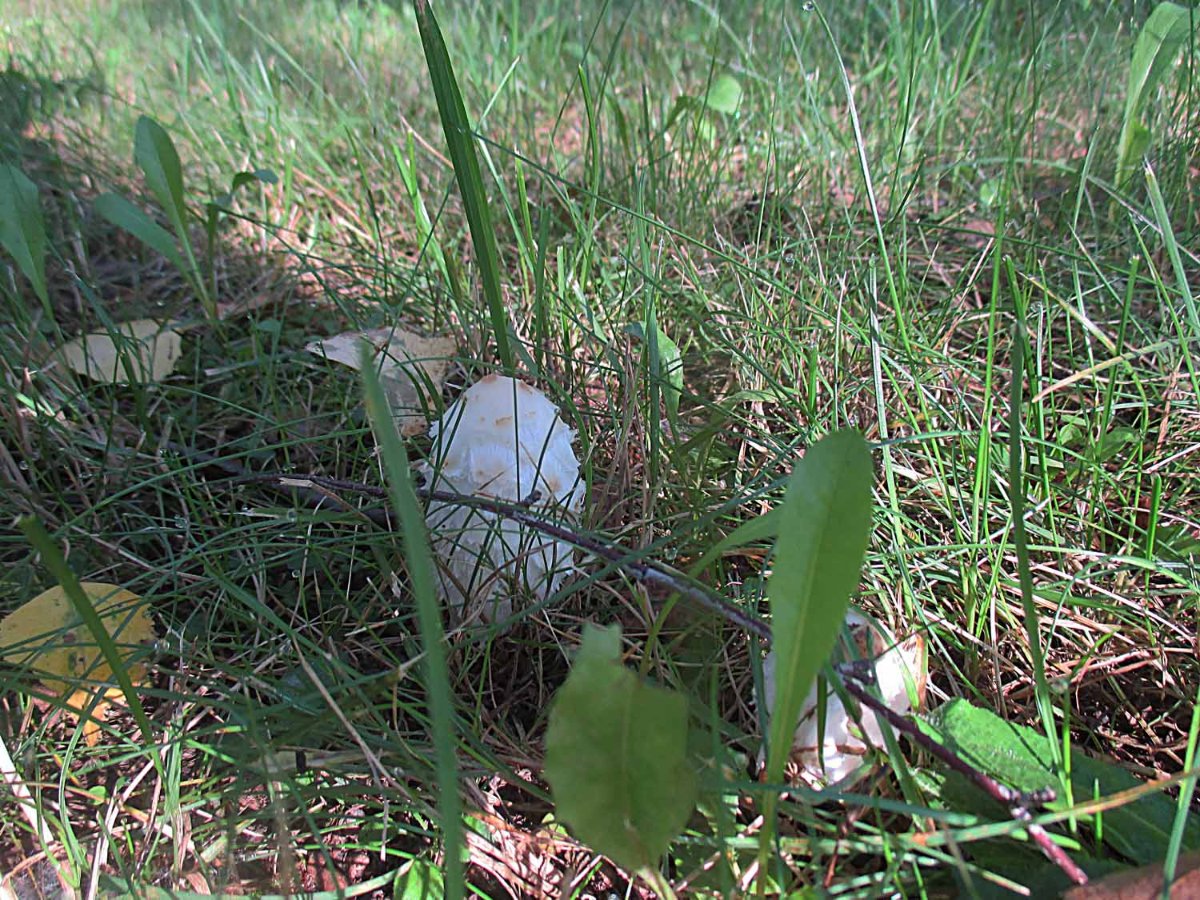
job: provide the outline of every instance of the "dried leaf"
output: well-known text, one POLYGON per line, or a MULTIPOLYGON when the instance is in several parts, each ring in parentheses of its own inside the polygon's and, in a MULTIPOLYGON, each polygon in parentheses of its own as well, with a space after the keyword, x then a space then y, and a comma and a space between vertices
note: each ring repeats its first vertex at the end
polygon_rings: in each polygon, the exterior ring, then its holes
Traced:
POLYGON ((450 361, 456 350, 454 340, 448 337, 427 338, 398 328, 387 327, 359 332, 347 332, 322 340, 309 343, 305 350, 358 370, 360 366, 360 343, 365 340, 374 347, 379 379, 404 437, 423 432, 428 425, 424 411, 434 405, 447 375, 450 361))
POLYGON ((60 347, 55 353, 56 358, 73 371, 101 383, 118 384, 159 381, 173 371, 181 355, 183 337, 167 323, 143 319, 119 323, 113 332, 104 331, 83 335, 60 347))
MULTIPOLYGON (((1119 872, 1084 886, 1072 888, 1063 895, 1065 900, 1155 900, 1160 897, 1163 886, 1163 867, 1161 862, 1153 865, 1119 872)), ((1175 872, 1175 879, 1171 886, 1170 897, 1200 896, 1200 853, 1188 853, 1180 857, 1175 872)))
MULTIPOLYGON (((121 696, 121 690, 111 683, 112 672, 92 635, 60 585, 43 592, 0 621, 0 660, 38 672, 43 684, 58 694, 70 693, 65 706, 78 717, 92 706, 97 693, 102 695, 95 705, 93 716, 84 726, 84 735, 89 745, 95 744, 100 723, 111 700, 121 696)), ((126 657, 131 659, 145 646, 154 642, 157 636, 146 604, 138 595, 111 584, 84 581, 81 586, 113 640, 126 657)), ((144 683, 148 675, 145 661, 132 660, 126 668, 134 685, 144 683)))

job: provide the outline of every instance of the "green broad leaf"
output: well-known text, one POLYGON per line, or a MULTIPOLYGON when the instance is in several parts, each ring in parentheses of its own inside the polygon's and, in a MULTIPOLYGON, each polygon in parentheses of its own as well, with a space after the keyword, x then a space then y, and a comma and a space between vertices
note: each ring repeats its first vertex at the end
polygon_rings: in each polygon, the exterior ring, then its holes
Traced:
MULTIPOLYGON (((669 420, 673 422, 677 419, 679 406, 683 388, 683 368, 681 351, 676 343, 668 337, 662 329, 656 325, 655 330, 659 369, 666 388, 663 395, 667 407, 669 420)), ((626 327, 626 333, 640 340, 645 341, 646 330, 641 323, 632 323, 626 327)))
POLYGON ((393 900, 441 900, 445 895, 444 877, 440 869, 428 861, 414 859, 402 867, 396 874, 392 887, 393 900))
MULTIPOLYGON (((1152 793, 1123 806, 1103 812, 1103 836, 1105 841, 1123 855, 1143 865, 1161 861, 1170 838, 1177 810, 1175 802, 1163 793, 1152 793)), ((1073 794, 1077 803, 1098 796, 1106 796, 1137 787, 1143 783, 1125 769, 1074 751, 1071 756, 1073 794)), ((1189 851, 1200 848, 1200 820, 1194 814, 1189 817, 1184 831, 1182 848, 1189 851)))
POLYGON ((512 372, 515 364, 510 338, 510 327, 500 283, 500 266, 495 234, 477 155, 474 135, 441 31, 430 3, 426 0, 412 0, 428 69, 452 164, 464 206, 498 354, 505 371, 512 372))
POLYGON ((95 211, 106 220, 131 234, 147 246, 165 258, 182 273, 187 271, 176 240, 172 235, 159 225, 147 214, 123 196, 113 193, 108 193, 98 196, 94 203, 95 211))
POLYGON ((740 104, 742 96, 742 89, 740 84, 732 75, 722 74, 713 80, 704 99, 704 106, 711 111, 727 115, 731 115, 736 112, 740 104))
POLYGON ((231 192, 236 191, 245 185, 256 183, 275 185, 279 182, 278 176, 272 169, 264 168, 259 168, 252 171, 246 171, 238 172, 234 177, 231 184, 231 192))
POLYGON ((142 115, 137 122, 135 134, 135 162, 142 171, 152 192, 164 209, 180 237, 186 234, 182 168, 180 158, 168 133, 153 119, 142 115))
POLYGON ((1020 791, 1036 791, 1050 786, 1058 790, 1058 779, 1053 770, 1053 756, 1046 738, 1034 730, 1008 722, 990 711, 976 707, 963 699, 954 699, 937 710, 929 719, 946 743, 973 765, 980 767, 1001 780, 1007 785, 1020 791))
MULTIPOLYGON (((1053 756, 1048 738, 1030 728, 1009 722, 962 699, 952 700, 929 718, 943 740, 966 761, 1017 790, 1030 791, 1050 786, 1058 789, 1059 782, 1053 768, 1053 756)), ((1163 793, 1153 793, 1102 813, 1103 840, 1123 855, 1143 865, 1161 860, 1170 838, 1177 805, 1163 793)), ((1076 804, 1135 788, 1143 783, 1124 769, 1073 750, 1070 757, 1071 791, 1076 804)), ((1185 827, 1183 849, 1200 849, 1200 821, 1193 814, 1185 827)), ((1051 806, 1065 809, 1064 797, 1051 806)))
POLYGON ((257 169, 252 171, 241 171, 235 174, 231 181, 230 187, 228 191, 217 196, 213 199, 212 204, 222 209, 227 209, 232 207, 234 197, 243 187, 253 184, 278 184, 278 177, 271 169, 257 169))
POLYGON ((1191 38, 1191 13, 1187 7, 1171 2, 1160 2, 1151 13, 1136 40, 1130 63, 1124 115, 1118 147, 1117 180, 1118 187, 1127 187, 1135 164, 1150 143, 1149 129, 1140 121, 1141 111, 1149 97, 1168 75, 1172 64, 1187 40, 1191 38))
POLYGON ((637 872, 655 864, 684 826, 696 805, 697 781, 688 757, 688 717, 686 697, 673 691, 648 684, 620 663, 620 627, 599 628, 588 624, 569 676, 553 700, 546 739, 545 775, 550 783, 559 818, 569 825, 577 837, 624 868, 637 872))
POLYGON ((851 593, 858 584, 871 528, 871 502, 872 462, 866 441, 856 431, 842 430, 827 436, 808 449, 792 475, 779 520, 773 572, 768 583, 776 664, 777 691, 770 717, 767 775, 771 782, 781 783, 801 705, 819 670, 828 659, 843 623, 851 593))
MULTIPOLYGON (((1142 159, 1150 148, 1153 136, 1150 130, 1140 120, 1133 120, 1127 134, 1123 131, 1123 142, 1120 146, 1123 158, 1131 170, 1133 161, 1142 159)), ((1124 176, 1126 183, 1130 173, 1126 172, 1124 176)))
POLYGON ((45 256, 47 241, 43 216, 36 186, 20 169, 10 165, 1 165, 0 170, 0 243, 13 259, 29 281, 35 293, 49 313, 50 307, 45 269, 45 256))

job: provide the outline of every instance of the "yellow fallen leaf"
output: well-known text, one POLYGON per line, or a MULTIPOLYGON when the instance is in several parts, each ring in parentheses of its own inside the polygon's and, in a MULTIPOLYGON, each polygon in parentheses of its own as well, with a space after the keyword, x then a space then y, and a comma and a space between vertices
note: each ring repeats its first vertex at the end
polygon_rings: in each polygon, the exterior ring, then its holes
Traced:
MULTIPOLYGON (((84 726, 84 737, 93 746, 98 736, 99 725, 111 701, 122 697, 120 689, 111 684, 112 670, 99 648, 94 636, 61 587, 57 586, 43 592, 0 621, 0 660, 38 672, 43 684, 58 694, 70 693, 64 705, 77 717, 84 714, 96 698, 93 716, 84 726)), ((156 640, 156 634, 148 607, 141 597, 116 585, 85 581, 81 586, 94 607, 108 633, 125 659, 141 655, 139 651, 156 640)), ((133 659, 126 668, 135 687, 147 681, 147 666, 144 660, 133 659)))
POLYGON ((456 349, 453 339, 446 337, 427 338, 398 328, 387 327, 359 332, 347 332, 322 340, 309 343, 305 348, 311 353, 356 369, 360 369, 360 342, 364 340, 374 347, 379 377, 403 436, 410 436, 424 431, 427 426, 424 410, 434 405, 448 372, 450 361, 456 349))
POLYGON ((74 372, 103 383, 116 384, 158 381, 170 374, 181 356, 182 336, 167 323, 143 319, 117 324, 113 333, 106 331, 87 334, 70 341, 54 352, 57 359, 74 372))

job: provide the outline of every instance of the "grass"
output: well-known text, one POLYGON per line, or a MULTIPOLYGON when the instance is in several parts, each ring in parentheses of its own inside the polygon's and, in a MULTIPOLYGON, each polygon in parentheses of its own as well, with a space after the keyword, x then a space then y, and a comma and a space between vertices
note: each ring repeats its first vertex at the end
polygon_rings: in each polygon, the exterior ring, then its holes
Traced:
MULTIPOLYGON (((516 364, 556 401, 574 429, 589 488, 585 529, 683 569, 735 527, 777 504, 794 459, 823 433, 853 425, 876 444, 875 524, 859 601, 900 635, 922 632, 930 649, 930 706, 961 696, 1150 779, 1182 773, 1196 746, 1199 383, 1189 350, 1196 340, 1197 107, 1191 55, 1146 105, 1151 173, 1122 193, 1112 188, 1129 52, 1147 10, 1084 2, 806 6, 761 0, 733 5, 530 2, 436 7, 481 158, 516 364), (679 347, 684 386, 673 421, 662 342, 635 340, 631 325, 679 347), (736 114, 707 107, 704 97, 723 75, 741 86, 736 114)), ((384 483, 358 379, 302 351, 313 337, 394 323, 455 336, 460 354, 446 397, 497 366, 496 302, 485 297, 412 10, 344 2, 17 3, 1 12, 0 153, 37 183, 49 234, 49 311, 17 271, 3 274, 2 520, 39 517, 80 579, 117 582, 152 600, 161 635, 154 682, 139 693, 159 745, 149 748, 129 713, 111 715, 95 748, 16 669, 4 669, 3 738, 54 839, 43 847, 16 804, 0 805, 0 867, 35 881, 52 853, 97 892, 102 876, 180 889, 243 892, 327 891, 441 866, 438 767, 416 609, 395 537, 351 515, 308 508, 250 485, 223 482, 167 444, 221 452, 251 467, 384 483), (236 171, 271 168, 279 182, 242 188, 210 251, 197 224, 193 249, 225 318, 210 324, 191 281, 91 211, 96 195, 114 189, 153 209, 131 153, 139 115, 162 122, 180 151, 192 211, 227 190, 236 171), (78 333, 139 316, 187 322, 184 364, 161 384, 115 388, 78 381, 44 364, 49 350, 78 333)), ((687 691, 715 766, 704 773, 709 799, 662 869, 679 891, 699 893, 751 879, 762 791, 748 770, 763 733, 754 708, 755 648, 745 635, 677 605, 669 615, 618 572, 588 564, 559 597, 502 634, 479 625, 451 631, 447 658, 470 887, 491 896, 644 890, 557 827, 540 770, 547 708, 586 621, 622 624, 627 652, 649 676, 687 691)), ((911 751, 844 805, 785 799, 770 872, 781 883, 826 885, 837 896, 946 895, 1016 876, 982 839, 1019 830, 942 804, 929 761, 911 751)), ((723 554, 702 577, 748 609, 762 609, 769 541, 723 554)), ((5 610, 55 581, 16 531, 0 534, 5 610)))

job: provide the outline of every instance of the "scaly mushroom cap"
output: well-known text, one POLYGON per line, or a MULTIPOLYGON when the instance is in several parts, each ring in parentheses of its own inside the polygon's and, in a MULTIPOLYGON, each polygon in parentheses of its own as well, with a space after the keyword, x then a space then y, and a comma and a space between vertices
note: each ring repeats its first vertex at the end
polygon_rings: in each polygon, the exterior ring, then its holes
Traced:
MULTIPOLYGON (((584 491, 579 479, 579 464, 571 447, 573 433, 559 417, 557 408, 539 390, 512 378, 490 374, 464 392, 431 427, 432 446, 429 463, 421 465, 433 489, 519 502, 530 501, 531 507, 574 516, 582 505, 584 491)), ((440 588, 454 618, 463 620, 477 610, 484 619, 501 620, 511 615, 513 594, 527 593, 539 600, 551 595, 572 565, 573 548, 489 513, 450 503, 431 503, 427 515, 434 550, 442 562, 440 588)))

